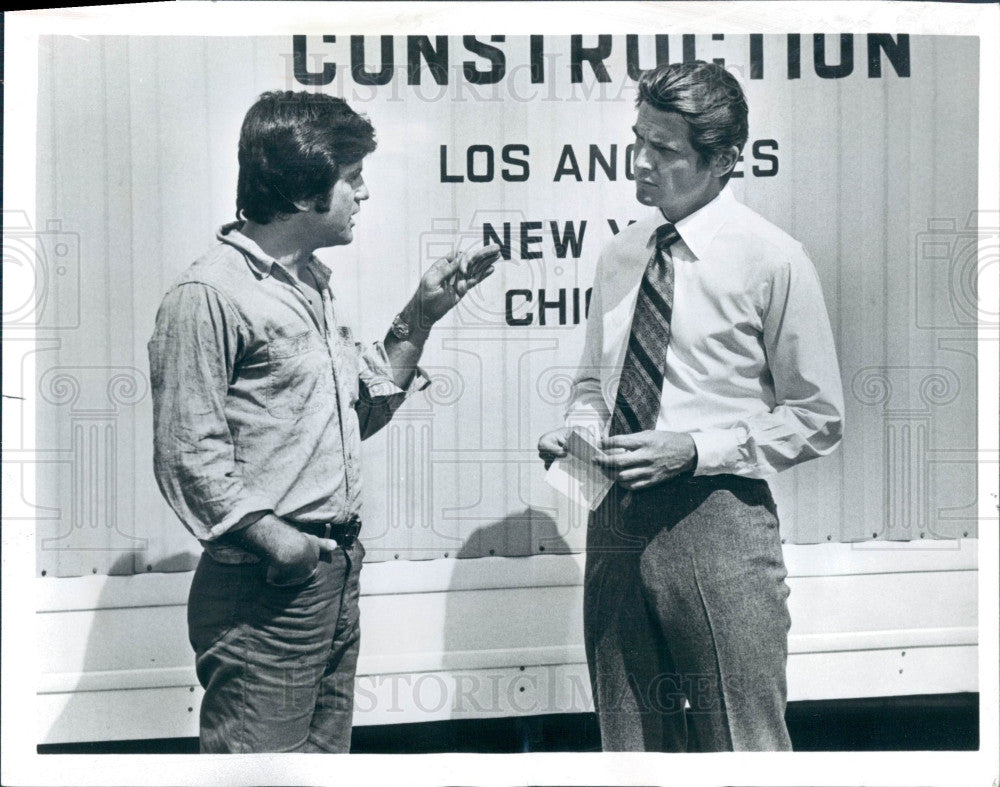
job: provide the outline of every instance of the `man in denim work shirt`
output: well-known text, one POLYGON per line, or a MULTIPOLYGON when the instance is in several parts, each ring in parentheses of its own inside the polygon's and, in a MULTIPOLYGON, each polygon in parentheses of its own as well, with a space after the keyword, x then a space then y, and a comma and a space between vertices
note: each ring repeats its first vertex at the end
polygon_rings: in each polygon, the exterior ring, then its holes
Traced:
POLYGON ((639 80, 634 155, 636 199, 653 210, 612 239, 598 261, 584 349, 564 427, 542 436, 538 451, 546 463, 566 454, 570 428, 590 429, 608 454, 594 460, 615 474, 618 483, 589 517, 584 588, 584 635, 594 700, 605 750, 693 751, 784 750, 791 748, 785 720, 788 615, 786 575, 775 507, 764 477, 833 451, 840 442, 844 404, 834 341, 815 269, 799 243, 736 200, 726 185, 748 136, 748 107, 740 85, 721 65, 697 62, 660 66, 644 73, 639 80))
POLYGON ((365 349, 339 320, 329 285, 331 270, 313 256, 314 250, 352 242, 354 215, 369 195, 362 174, 362 161, 376 146, 372 125, 339 98, 304 92, 273 92, 262 95, 245 117, 239 142, 238 221, 220 227, 217 244, 184 272, 163 298, 149 348, 154 405, 155 472, 162 493, 180 520, 205 546, 188 598, 188 623, 199 679, 206 692, 201 709, 201 749, 205 752, 308 751, 346 752, 350 746, 354 680, 359 643, 358 582, 364 550, 358 536, 361 506, 360 441, 383 427, 408 395, 428 384, 416 365, 431 326, 492 271, 498 248, 446 257, 431 266, 383 340, 365 349))

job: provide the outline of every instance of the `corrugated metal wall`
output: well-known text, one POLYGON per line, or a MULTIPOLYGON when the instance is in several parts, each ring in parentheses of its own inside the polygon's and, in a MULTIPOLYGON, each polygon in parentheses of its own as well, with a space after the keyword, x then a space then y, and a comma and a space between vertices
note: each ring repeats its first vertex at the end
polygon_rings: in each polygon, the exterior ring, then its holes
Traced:
MULTIPOLYGON (((334 268, 339 302, 362 336, 378 338, 415 286, 422 269, 457 240, 482 237, 482 224, 512 222, 515 257, 435 333, 423 357, 436 383, 409 402, 389 429, 366 443, 366 543, 372 560, 535 554, 580 549, 586 520, 547 488, 533 450, 538 434, 557 425, 581 344, 581 326, 557 325, 558 308, 539 326, 537 299, 565 297, 571 324, 574 288, 588 288, 600 246, 611 236, 607 218, 621 223, 640 214, 626 178, 587 180, 587 146, 622 152, 629 141, 635 83, 625 77, 625 37, 614 37, 606 65, 612 81, 598 86, 587 63, 582 85, 568 80, 569 36, 544 38, 548 62, 544 83, 529 81, 527 38, 493 42, 508 54, 508 74, 497 86, 470 85, 461 78, 461 61, 474 58, 452 37, 449 85, 437 85, 425 68, 421 85, 405 84, 404 71, 384 88, 358 86, 348 77, 348 35, 331 45, 314 36, 306 66, 319 72, 321 55, 342 65, 329 87, 373 119, 381 146, 365 166, 373 198, 364 205, 353 245, 322 255, 334 268), (518 222, 544 222, 528 234, 547 235, 549 221, 589 222, 579 257, 558 258, 549 237, 538 244, 542 259, 518 258, 518 222), (495 182, 440 183, 440 145, 446 145, 449 173, 463 172, 468 145, 492 145, 498 157, 495 182), (530 146, 531 178, 523 183, 500 180, 500 147, 518 143, 530 146), (504 324, 505 292, 531 290, 530 308, 531 327, 504 324), (566 143, 579 155, 584 181, 553 175, 566 143)), ((719 55, 744 74, 751 106, 751 140, 775 140, 778 169, 748 148, 736 195, 804 243, 819 270, 839 349, 847 406, 847 430, 841 452, 780 476, 773 482, 787 541, 796 543, 975 536, 976 363, 975 322, 978 49, 976 38, 910 37, 910 75, 901 75, 883 55, 881 76, 873 75, 866 36, 850 38, 854 70, 839 80, 816 76, 814 37, 802 36, 801 78, 789 78, 789 37, 763 36, 759 69, 750 77, 748 36, 698 36, 682 42, 707 58, 719 55)), ((41 40, 38 128, 39 329, 36 353, 38 573, 52 576, 191 569, 199 548, 162 502, 151 471, 151 410, 145 347, 159 300, 170 281, 211 243, 215 227, 233 216, 237 136, 244 111, 263 89, 303 87, 294 81, 291 39, 60 37, 41 40)), ((825 62, 844 64, 838 36, 826 36, 825 62)), ((641 65, 653 63, 654 39, 638 38, 641 65)), ((368 70, 378 70, 379 40, 366 40, 368 70)), ((406 39, 394 40, 397 69, 405 62, 406 39)), ((472 157, 476 172, 484 172, 486 152, 472 157)), ((684 51, 671 35, 673 60, 684 51)))

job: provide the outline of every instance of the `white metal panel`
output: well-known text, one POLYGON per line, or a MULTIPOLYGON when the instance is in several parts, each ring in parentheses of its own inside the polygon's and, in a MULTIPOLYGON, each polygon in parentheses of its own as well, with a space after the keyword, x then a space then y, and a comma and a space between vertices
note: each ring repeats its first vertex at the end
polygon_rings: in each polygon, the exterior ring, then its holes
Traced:
MULTIPOLYGON (((363 646, 359 665, 356 724, 390 723, 525 713, 582 712, 589 709, 589 693, 581 630, 580 556, 379 563, 366 567, 362 603, 363 646)), ((913 545, 892 551, 858 553, 849 545, 788 548, 792 573, 789 696, 792 700, 976 691, 978 684, 974 549, 965 543, 943 554, 931 555, 913 545), (857 558, 858 573, 844 573, 850 558, 857 558), (911 604, 912 598, 929 599, 927 604, 911 604)), ((50 742, 196 735, 200 694, 186 637, 185 602, 190 573, 38 580, 39 680, 39 741, 50 742)))
MULTIPOLYGON (((445 590, 394 595, 364 595, 361 606, 364 634, 359 669, 361 673, 438 669, 547 663, 583 660, 582 587, 566 585, 482 590, 445 590)), ((924 646, 941 644, 942 636, 951 644, 975 643, 977 606, 970 590, 977 580, 975 571, 937 572, 791 578, 789 604, 793 625, 790 635, 793 650, 875 649, 905 644, 924 646), (922 606, 905 603, 914 596, 931 600, 922 606)), ((190 665, 192 658, 187 639, 184 605, 51 612, 38 614, 41 673, 80 674, 100 671, 169 669, 190 665)))
MULTIPOLYGON (((480 590, 517 587, 553 587, 580 584, 585 562, 585 554, 539 556, 534 559, 483 558, 474 562, 453 559, 414 563, 408 561, 365 564, 361 596, 395 595, 460 590, 480 590)), ((856 544, 784 545, 783 552, 790 577, 836 577, 849 575, 951 571, 975 571, 978 566, 978 539, 956 541, 908 542, 876 542, 856 544)), ((42 612, 182 605, 186 603, 191 573, 169 573, 145 577, 115 577, 93 576, 76 578, 71 582, 39 580, 34 590, 37 611, 42 612)))

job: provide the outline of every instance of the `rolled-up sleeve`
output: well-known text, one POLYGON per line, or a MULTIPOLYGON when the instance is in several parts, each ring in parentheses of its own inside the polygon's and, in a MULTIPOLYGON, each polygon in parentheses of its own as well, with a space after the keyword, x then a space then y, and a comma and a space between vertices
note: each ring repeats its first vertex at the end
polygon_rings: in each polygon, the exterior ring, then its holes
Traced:
POLYGON ((222 294, 207 284, 191 282, 176 286, 165 297, 158 312, 153 335, 148 345, 154 412, 154 472, 162 494, 184 525, 201 541, 212 541, 233 528, 250 514, 271 508, 268 502, 247 493, 235 456, 233 440, 225 414, 225 399, 245 337, 239 318, 222 294))
POLYGON ((409 396, 428 387, 431 382, 425 371, 418 366, 407 387, 403 390, 394 380, 392 367, 382 341, 367 346, 357 343, 356 350, 358 357, 359 379, 359 397, 355 407, 359 421, 362 439, 369 437, 384 427, 391 419, 395 412, 409 396))

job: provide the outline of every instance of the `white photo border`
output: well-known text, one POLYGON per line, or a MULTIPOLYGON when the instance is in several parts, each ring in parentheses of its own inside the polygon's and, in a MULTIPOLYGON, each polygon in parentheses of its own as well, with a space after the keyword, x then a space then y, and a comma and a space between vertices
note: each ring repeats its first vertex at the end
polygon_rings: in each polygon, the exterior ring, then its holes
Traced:
MULTIPOLYGON (((996 784, 998 755, 998 554, 997 512, 998 398, 1000 383, 994 337, 980 342, 978 408, 981 463, 979 481, 979 621, 980 751, 972 752, 821 753, 700 755, 695 758, 664 754, 392 755, 337 755, 335 759, 305 755, 190 756, 186 755, 37 755, 33 712, 36 668, 33 600, 35 548, 34 533, 5 529, 2 535, 2 653, 3 683, 2 702, 3 784, 299 784, 303 783, 406 784, 704 784, 805 785, 996 784)), ((387 3, 237 2, 179 2, 5 13, 4 204, 35 207, 35 130, 39 35, 170 35, 245 36, 323 32, 330 26, 360 34, 465 34, 485 30, 512 35, 539 33, 632 33, 654 23, 693 33, 888 32, 916 35, 968 35, 980 38, 979 211, 1000 210, 1000 89, 1000 8, 995 4, 860 1, 854 2, 547 2, 524 3, 398 2, 387 3)), ((20 390, 20 376, 34 377, 31 365, 3 368, 4 390, 20 390)), ((17 515, 20 497, 10 493, 4 468, 4 517, 17 515)), ((23 401, 16 421, 4 414, 4 428, 18 428, 22 416, 33 422, 31 401, 23 401)), ((985 313, 1000 313, 995 300, 982 305, 985 313)), ((997 293, 980 290, 980 299, 997 299, 997 293)))

